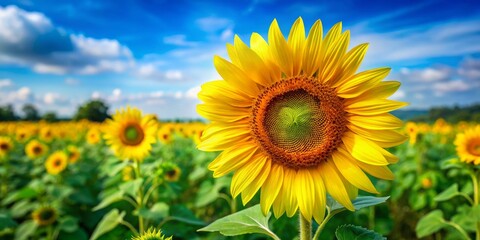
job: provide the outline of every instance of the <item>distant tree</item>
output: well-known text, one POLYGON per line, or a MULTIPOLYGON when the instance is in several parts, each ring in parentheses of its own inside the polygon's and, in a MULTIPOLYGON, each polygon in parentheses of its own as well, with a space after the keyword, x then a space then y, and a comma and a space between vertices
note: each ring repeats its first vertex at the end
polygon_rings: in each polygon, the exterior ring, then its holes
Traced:
POLYGON ((57 122, 58 120, 58 118, 55 112, 46 112, 42 117, 42 119, 48 122, 57 122))
POLYGON ((0 106, 0 121, 14 121, 18 119, 18 118, 15 114, 13 107, 11 104, 9 104, 5 106, 0 106))
POLYGON ((73 118, 75 120, 87 119, 91 121, 99 122, 103 122, 106 119, 110 117, 108 113, 108 105, 101 100, 91 100, 80 106, 77 111, 73 118))
POLYGON ((26 103, 22 108, 22 110, 24 114, 24 120, 31 121, 37 121, 40 119, 38 111, 36 107, 32 104, 26 103))

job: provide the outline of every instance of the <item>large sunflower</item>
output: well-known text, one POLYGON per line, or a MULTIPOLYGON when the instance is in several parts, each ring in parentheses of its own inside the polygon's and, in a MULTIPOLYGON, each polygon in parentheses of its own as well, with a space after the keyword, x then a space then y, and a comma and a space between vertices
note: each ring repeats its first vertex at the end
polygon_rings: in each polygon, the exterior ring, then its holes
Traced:
POLYGON ((53 175, 56 175, 64 171, 67 166, 68 162, 68 156, 62 151, 57 151, 53 153, 46 159, 45 166, 47 170, 47 172, 53 175))
POLYGON ((480 165, 480 125, 471 128, 462 133, 457 134, 454 144, 456 145, 456 151, 462 162, 472 163, 476 165, 480 165))
POLYGON ((157 122, 150 117, 142 117, 141 111, 135 108, 126 107, 128 109, 117 111, 112 120, 107 120, 107 124, 104 137, 116 155, 121 158, 141 161, 148 155, 151 149, 151 146, 156 140, 157 122))
POLYGON ((304 218, 310 221, 313 217, 318 223, 323 220, 326 203, 326 192, 349 210, 354 210, 351 200, 357 196, 359 189, 374 193, 378 193, 365 172, 382 179, 392 179, 393 175, 386 165, 397 162, 398 158, 384 149, 404 142, 407 138, 397 131, 404 123, 387 112, 403 107, 405 103, 386 99, 398 89, 401 83, 394 81, 382 81, 390 72, 390 68, 379 68, 356 73, 367 49, 368 44, 362 44, 347 51, 350 37, 349 31, 342 32, 342 23, 336 24, 324 38, 320 19, 314 24, 306 37, 302 19, 298 18, 293 26, 286 41, 275 19, 271 25, 268 34, 268 43, 257 33, 252 34, 249 47, 236 35, 233 45, 228 44, 227 49, 231 62, 216 56, 213 63, 223 79, 206 83, 202 87, 199 97, 204 103, 197 106, 197 111, 211 122, 204 132, 198 148, 207 151, 224 151, 209 166, 216 178, 234 171, 230 192, 235 197, 242 193, 242 202, 247 204, 259 189, 262 212, 266 215, 272 206, 276 218, 286 213, 290 218, 299 209, 304 218))

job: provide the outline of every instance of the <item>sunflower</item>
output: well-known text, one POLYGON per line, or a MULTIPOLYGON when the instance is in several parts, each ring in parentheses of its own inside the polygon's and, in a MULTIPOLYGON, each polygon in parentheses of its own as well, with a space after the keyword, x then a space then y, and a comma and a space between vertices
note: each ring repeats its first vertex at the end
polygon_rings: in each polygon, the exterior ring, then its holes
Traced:
POLYGON ((100 140, 100 131, 96 128, 91 128, 87 133, 86 137, 87 141, 89 144, 93 145, 97 144, 100 140))
POLYGON ((19 142, 23 143, 25 142, 31 137, 32 133, 31 129, 30 128, 22 127, 18 127, 16 131, 16 140, 19 142))
POLYGON ((172 240, 172 237, 167 237, 163 235, 161 230, 157 230, 153 228, 151 228, 147 231, 143 232, 140 236, 130 238, 132 239, 130 240, 172 240))
POLYGON ((56 175, 63 171, 67 167, 68 161, 68 156, 62 151, 57 151, 55 152, 49 156, 45 163, 45 166, 47 170, 47 172, 53 175, 56 175))
POLYGON ((395 81, 382 81, 390 72, 390 68, 379 68, 356 73, 367 49, 367 44, 361 44, 347 52, 350 36, 349 31, 342 32, 342 23, 335 24, 324 39, 321 21, 315 22, 306 38, 302 19, 298 18, 293 26, 287 40, 283 36, 275 19, 271 25, 268 34, 268 43, 257 33, 252 34, 249 47, 236 35, 233 45, 228 44, 227 49, 231 62, 216 56, 213 62, 222 80, 205 83, 198 96, 204 103, 197 106, 197 112, 211 122, 202 135, 202 140, 198 148, 205 151, 224 151, 208 165, 216 178, 234 172, 230 191, 235 198, 241 193, 243 203, 247 204, 259 190, 262 213, 267 214, 272 206, 274 214, 277 218, 286 213, 290 218, 299 210, 305 219, 311 221, 312 217, 318 222, 322 221, 325 213, 327 193, 349 210, 355 210, 351 201, 358 195, 358 188, 373 193, 378 193, 365 172, 375 177, 393 180, 393 175, 387 166, 399 159, 384 149, 404 142, 406 137, 398 132, 403 122, 388 112, 402 107, 407 104, 386 99, 399 88, 400 83, 395 81))
POLYGON ((76 163, 80 157, 80 153, 79 149, 75 146, 74 145, 70 145, 67 147, 68 157, 68 162, 71 163, 76 163))
POLYGON ((123 159, 130 159, 140 161, 144 159, 149 153, 151 149, 151 146, 156 140, 157 123, 150 117, 142 117, 141 111, 135 108, 127 107, 126 111, 122 109, 116 112, 112 119, 107 120, 107 124, 104 137, 116 155, 123 159))
POLYGON ((417 124, 414 122, 408 122, 406 125, 406 132, 408 133, 409 137, 409 143, 410 145, 414 145, 416 143, 417 135, 419 131, 417 124))
POLYGON ((54 136, 53 130, 49 127, 48 126, 44 126, 40 129, 40 133, 39 134, 41 139, 46 142, 51 142, 53 140, 54 136))
POLYGON ((44 155, 48 152, 48 147, 44 144, 36 140, 31 140, 25 147, 25 151, 27 156, 31 159, 34 159, 44 155))
POLYGON ((0 137, 0 157, 8 156, 6 155, 12 150, 13 146, 13 144, 10 138, 9 137, 1 136, 0 137))
POLYGON ((460 158, 461 162, 472 163, 479 166, 480 162, 480 125, 476 125, 476 126, 469 129, 462 133, 457 134, 454 144, 455 144, 457 153, 460 158))
POLYGON ((162 125, 159 129, 157 133, 158 140, 163 144, 167 144, 171 143, 172 139, 172 129, 170 125, 162 125))
POLYGON ((55 209, 49 206, 44 206, 39 208, 32 213, 32 217, 35 223, 36 223, 41 226, 46 226, 51 224, 54 223, 57 217, 57 213, 55 209))
POLYGON ((176 165, 172 163, 166 163, 162 165, 164 178, 166 181, 173 182, 177 182, 179 179, 181 175, 181 169, 176 165))

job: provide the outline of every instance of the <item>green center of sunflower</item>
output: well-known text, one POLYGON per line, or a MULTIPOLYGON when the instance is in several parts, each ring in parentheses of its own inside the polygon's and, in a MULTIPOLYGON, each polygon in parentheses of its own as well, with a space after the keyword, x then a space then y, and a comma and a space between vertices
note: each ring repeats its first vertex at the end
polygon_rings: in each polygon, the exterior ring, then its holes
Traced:
POLYGON ((251 122, 252 134, 265 151, 269 153, 273 160, 288 167, 296 169, 316 166, 327 159, 340 143, 343 134, 346 130, 346 114, 344 110, 342 98, 338 97, 333 89, 320 83, 317 79, 309 77, 299 76, 280 81, 265 89, 257 98, 252 111, 253 116, 251 122))
POLYGON ((136 146, 143 142, 144 137, 144 133, 142 128, 141 127, 138 123, 131 123, 125 127, 123 136, 121 136, 121 139, 124 144, 131 146, 136 146))

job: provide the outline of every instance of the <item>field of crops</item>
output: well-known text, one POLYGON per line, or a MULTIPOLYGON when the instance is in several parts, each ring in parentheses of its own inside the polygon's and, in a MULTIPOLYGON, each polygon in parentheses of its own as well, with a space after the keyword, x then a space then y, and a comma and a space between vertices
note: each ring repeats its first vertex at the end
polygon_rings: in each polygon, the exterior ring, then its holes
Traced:
MULTIPOLYGON (((239 196, 233 200, 230 193, 231 175, 215 179, 206 167, 219 154, 196 150, 196 146, 205 127, 203 123, 170 123, 154 121, 156 125, 156 138, 150 153, 141 161, 122 160, 110 149, 104 133, 109 130, 105 125, 86 121, 50 123, 13 122, 0 124, 0 239, 129 239, 152 227, 175 239, 219 239, 223 236, 217 232, 197 231, 215 220, 258 204, 259 198, 258 194, 244 207, 239 196)), ((332 239, 338 225, 351 224, 371 229, 384 236, 393 239, 413 239, 423 237, 427 239, 473 239, 479 223, 480 209, 478 202, 478 166, 460 162, 454 143, 456 135, 474 127, 473 123, 462 123, 451 125, 440 119, 431 125, 411 122, 407 123, 404 132, 410 136, 408 142, 389 150, 400 158, 399 162, 390 167, 396 177, 393 181, 373 180, 381 196, 391 196, 385 203, 361 209, 355 212, 344 211, 335 216, 325 227, 319 239, 332 239)), ((280 239, 294 239, 297 235, 298 217, 289 218, 284 215, 280 219, 270 218, 269 227, 280 239)), ((240 239, 256 239, 264 237, 259 234, 236 236, 240 239)), ((477 142, 474 151, 479 151, 477 142)))

